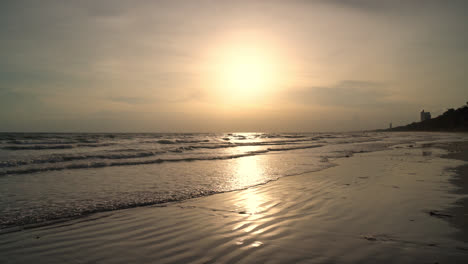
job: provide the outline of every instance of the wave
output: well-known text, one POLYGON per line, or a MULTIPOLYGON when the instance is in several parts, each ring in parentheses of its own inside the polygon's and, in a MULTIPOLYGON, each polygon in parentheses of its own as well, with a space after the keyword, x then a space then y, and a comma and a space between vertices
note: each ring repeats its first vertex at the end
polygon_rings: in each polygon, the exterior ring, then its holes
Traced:
MULTIPOLYGON (((178 202, 190 199, 208 196, 217 194, 243 190, 257 186, 261 186, 280 179, 277 177, 248 186, 229 190, 220 190, 196 189, 190 192, 186 193, 173 194, 169 196, 162 197, 157 193, 141 200, 132 200, 128 202, 114 202, 98 205, 92 204, 90 208, 85 209, 81 208, 78 210, 65 210, 61 212, 56 212, 46 215, 28 216, 17 216, 12 220, 7 218, 3 219, 0 214, 0 235, 21 230, 19 229, 41 227, 87 216, 92 214, 147 206, 161 206, 165 207, 167 203, 178 202)), ((289 174, 283 175, 286 177, 300 175, 307 172, 300 172, 302 173, 289 174)))
POLYGON ((304 149, 315 148, 323 146, 324 145, 311 145, 307 146, 301 146, 293 147, 277 148, 268 148, 269 151, 282 151, 295 150, 304 149))
MULTIPOLYGON (((34 158, 27 160, 11 160, 0 162, 0 168, 16 167, 33 164, 60 163, 61 162, 80 161, 97 159, 108 160, 142 158, 155 156, 170 152, 175 153, 181 153, 198 149, 218 149, 239 147, 260 146, 272 146, 293 145, 299 143, 303 143, 310 140, 286 140, 284 141, 256 142, 234 143, 228 142, 223 144, 203 145, 188 145, 177 147, 172 149, 158 150, 143 150, 136 148, 119 149, 109 150, 102 154, 89 153, 79 154, 54 154, 49 156, 34 158), (129 153, 121 153, 123 152, 131 152, 129 153)), ((60 149, 70 149, 76 146, 83 147, 100 147, 114 145, 114 143, 100 143, 98 144, 57 145, 21 146, 6 146, 10 150, 37 150, 60 149)), ((281 148, 270 148, 266 150, 273 151, 291 150, 312 147, 309 145, 297 145, 281 148)))
POLYGON ((72 164, 61 166, 54 166, 22 169, 12 170, 0 171, 0 176, 15 174, 25 174, 41 172, 50 171, 55 171, 77 169, 100 168, 106 167, 121 166, 143 165, 163 163, 164 162, 186 162, 206 160, 219 160, 230 159, 249 156, 256 155, 256 153, 245 153, 247 154, 231 155, 227 156, 205 157, 196 157, 176 159, 163 159, 143 160, 135 161, 113 162, 96 162, 76 164, 72 164))
POLYGON ((289 145, 308 142, 315 141, 319 139, 312 139, 308 139, 286 140, 269 141, 263 142, 235 142, 237 143, 228 142, 223 144, 207 145, 193 145, 187 146, 184 148, 195 149, 210 149, 227 148, 238 147, 259 146, 284 145, 289 145))
MULTIPOLYGON (((230 148, 237 147, 260 146, 283 145, 295 144, 309 142, 319 140, 314 138, 309 138, 305 139, 295 139, 281 140, 261 142, 240 142, 232 143, 234 142, 229 142, 218 144, 210 144, 194 145, 182 146, 169 151, 173 152, 182 152, 187 150, 200 149, 213 149, 230 148)), ((210 141, 208 140, 188 140, 190 141, 182 140, 175 140, 173 141, 169 140, 160 140, 156 143, 163 144, 169 144, 167 145, 182 143, 205 143, 210 141)), ((229 141, 229 138, 222 138, 222 140, 229 141)))
POLYGON ((78 144, 75 146, 80 147, 102 147, 115 145, 115 143, 81 143, 83 144, 78 144))
POLYGON ((91 162, 85 163, 71 164, 59 166, 52 166, 40 167, 21 169, 17 169, 0 171, 0 176, 10 175, 17 174, 26 174, 42 172, 49 171, 56 171, 78 169, 99 168, 119 166, 129 166, 142 165, 157 164, 167 162, 188 162, 210 160, 225 160, 258 155, 267 153, 270 151, 283 151, 303 149, 314 148, 320 147, 324 145, 310 145, 308 146, 298 146, 298 147, 270 149, 257 151, 252 151, 241 154, 229 155, 222 156, 200 157, 192 157, 169 159, 161 159, 161 158, 149 160, 122 161, 120 162, 91 162))
MULTIPOLYGON (((178 144, 195 143, 205 143, 210 141, 208 140, 173 140, 161 139, 163 140, 159 140, 155 141, 155 143, 162 144, 178 144)), ((146 142, 149 143, 154 143, 152 142, 146 142)))
POLYGON ((80 141, 63 141, 59 140, 41 141, 33 141, 15 140, 11 140, 7 142, 8 144, 21 145, 56 145, 75 144, 79 142, 80 141))
POLYGON ((22 146, 7 146, 3 147, 3 149, 8 150, 36 150, 55 149, 69 149, 74 148, 74 145, 29 145, 25 146, 21 145, 22 146))
MULTIPOLYGON (((246 189, 252 187, 252 186, 230 190, 221 190, 217 191, 213 190, 195 190, 189 193, 183 193, 166 197, 160 197, 157 192, 149 199, 145 199, 138 201, 120 202, 98 205, 100 206, 91 205, 91 208, 78 210, 66 210, 46 215, 30 216, 18 216, 13 219, 3 219, 0 215, 0 235, 7 233, 16 231, 20 229, 44 226, 87 216, 92 214, 140 207, 149 206, 166 206, 162 204, 165 204, 173 202, 178 202, 190 199, 213 195, 214 194, 224 193, 246 189)), ((278 178, 252 185, 257 186, 263 185, 278 179, 278 178)))
MULTIPOLYGON (((97 213, 108 212, 146 206, 160 206, 165 207, 167 203, 178 202, 190 199, 208 196, 216 194, 225 193, 236 191, 243 190, 257 186, 261 186, 277 180, 281 177, 276 177, 251 185, 233 189, 225 190, 196 189, 192 191, 169 195, 161 197, 160 193, 156 193, 144 196, 144 198, 127 200, 129 202, 122 202, 112 201, 109 203, 92 204, 86 208, 81 207, 77 210, 70 209, 66 209, 60 212, 56 212, 45 215, 29 216, 31 215, 22 216, 18 216, 13 219, 0 217, 0 235, 26 228, 34 228, 71 220, 72 219, 76 219, 97 213)), ((295 176, 310 172, 318 171, 335 165, 330 163, 329 165, 307 171, 298 172, 289 174, 284 174, 283 177, 295 176)), ((265 150, 253 152, 250 154, 269 152, 265 150)), ((320 147, 318 146, 308 146, 311 147, 320 147)))
POLYGON ((103 147, 108 146, 115 145, 115 143, 86 143, 74 144, 70 144, 66 143, 68 144, 52 145, 47 144, 25 145, 13 145, 1 147, 6 150, 12 150, 16 151, 23 150, 38 150, 59 149, 70 149, 78 147, 103 147))
POLYGON ((156 142, 156 143, 163 144, 176 144, 176 142, 171 140, 159 140, 157 141, 156 142))
POLYGON ((286 138, 305 138, 305 136, 301 135, 286 135, 282 137, 286 138))
POLYGON ((166 153, 165 151, 145 151, 141 152, 126 154, 94 154, 72 155, 56 155, 43 158, 28 160, 15 160, 0 162, 0 168, 11 167, 16 167, 24 165, 38 164, 53 163, 67 162, 74 161, 92 159, 123 159, 142 158, 154 156, 166 153))

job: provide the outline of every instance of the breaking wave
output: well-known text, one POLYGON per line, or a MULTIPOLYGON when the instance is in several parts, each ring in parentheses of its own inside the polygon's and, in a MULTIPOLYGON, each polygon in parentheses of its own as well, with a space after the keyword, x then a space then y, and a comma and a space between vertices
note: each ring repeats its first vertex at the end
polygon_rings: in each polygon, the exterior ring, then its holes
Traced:
MULTIPOLYGON (((15 169, 0 171, 0 176, 16 174, 25 174, 49 171, 69 170, 76 169, 98 168, 120 166, 132 166, 139 165, 156 164, 166 162, 186 162, 208 160, 221 160, 232 159, 268 153, 270 151, 281 151, 305 149, 321 147, 323 145, 312 145, 308 146, 304 146, 287 148, 270 148, 266 150, 258 151, 250 151, 242 154, 218 156, 204 157, 193 157, 166 159, 157 158, 159 159, 141 160, 129 161, 107 162, 93 162, 70 164, 60 166, 50 166, 20 169, 15 169)), ((148 156, 155 155, 155 153, 148 153, 148 156)), ((122 159, 125 157, 119 156, 118 159, 122 159)), ((58 160, 54 162, 59 162, 58 160)))

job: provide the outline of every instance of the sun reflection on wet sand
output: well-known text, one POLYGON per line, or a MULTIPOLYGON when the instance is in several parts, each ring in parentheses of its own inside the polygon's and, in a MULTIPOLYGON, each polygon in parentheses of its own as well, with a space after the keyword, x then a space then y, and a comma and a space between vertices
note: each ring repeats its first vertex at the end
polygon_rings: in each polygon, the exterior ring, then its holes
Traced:
POLYGON ((239 207, 244 209, 244 211, 240 211, 240 213, 244 213, 246 214, 253 215, 255 214, 260 213, 265 210, 264 209, 262 205, 263 204, 267 201, 263 194, 260 194, 253 190, 248 189, 244 192, 240 195, 238 203, 236 205, 239 207))
MULTIPOLYGON (((253 156, 238 159, 233 163, 229 169, 233 171, 235 175, 233 184, 239 186, 247 186, 253 183, 256 184, 263 183, 267 173, 269 172, 265 162, 265 156, 253 156)), ((239 213, 242 214, 254 215, 263 211, 262 205, 267 201, 263 194, 259 194, 255 189, 246 189, 238 198, 236 204, 239 213)), ((258 151, 260 147, 251 147, 251 151, 258 151)))
MULTIPOLYGON (((264 206, 272 199, 266 193, 258 192, 258 188, 250 188, 238 193, 233 201, 233 206, 235 206, 235 211, 244 216, 242 220, 232 228, 233 231, 240 230, 246 235, 235 243, 236 246, 244 246, 247 248, 254 248, 261 247, 264 243, 258 239, 259 231, 258 229, 261 224, 261 220, 264 216, 263 213, 269 209, 264 206)), ((268 171, 268 158, 263 155, 259 156, 255 156, 238 159, 234 162, 232 164, 229 169, 234 171, 235 175, 233 184, 240 186, 246 186, 247 183, 262 183, 268 171)), ((258 151, 260 147, 250 147, 249 151, 258 151)))

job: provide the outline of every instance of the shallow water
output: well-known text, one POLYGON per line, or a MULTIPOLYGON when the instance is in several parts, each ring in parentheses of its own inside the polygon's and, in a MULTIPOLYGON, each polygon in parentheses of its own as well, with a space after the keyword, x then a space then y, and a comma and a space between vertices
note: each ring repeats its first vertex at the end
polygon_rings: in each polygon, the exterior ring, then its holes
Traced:
POLYGON ((462 140, 465 136, 458 134, 430 133, 315 133, 293 134, 241 133, 220 134, 0 134, 0 225, 1 229, 29 224, 43 223, 54 220, 85 215, 92 213, 181 200, 245 188, 275 180, 281 177, 321 170, 334 165, 333 160, 360 152, 378 151, 400 144, 422 144, 426 142, 440 142, 462 140))
POLYGON ((90 216, 55 224, 0 235, 0 262, 7 263, 235 263, 436 263, 465 263, 468 256, 467 244, 454 239, 457 230, 444 219, 429 214, 433 210, 443 210, 461 196, 449 192, 455 188, 450 182, 453 172, 446 169, 465 164, 461 161, 439 158, 446 151, 423 144, 394 145, 391 150, 360 154, 348 159, 333 160, 339 165, 323 171, 282 178, 275 182, 242 190, 160 205, 97 213, 90 216))

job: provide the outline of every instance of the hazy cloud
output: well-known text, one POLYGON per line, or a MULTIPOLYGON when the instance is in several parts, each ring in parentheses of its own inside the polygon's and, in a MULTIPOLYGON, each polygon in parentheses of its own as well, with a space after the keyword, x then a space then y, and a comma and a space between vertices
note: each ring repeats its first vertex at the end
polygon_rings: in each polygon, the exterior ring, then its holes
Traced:
POLYGON ((321 2, 323 3, 346 7, 357 9, 365 11, 384 13, 391 13, 395 12, 399 13, 406 12, 410 13, 415 11, 419 11, 430 8, 444 9, 445 8, 464 9, 468 8, 468 3, 464 0, 449 0, 443 2, 445 3, 441 6, 441 0, 376 0, 323 0, 321 2))
MULTIPOLYGON (((294 130, 307 121, 313 108, 314 115, 329 121, 326 129, 332 129, 344 108, 363 118, 362 127, 375 125, 384 120, 413 121, 422 105, 430 111, 464 104, 468 97, 468 40, 467 27, 468 1, 454 0, 369 0, 215 1, 211 0, 189 1, 134 1, 114 0, 110 1, 6 0, 0 2, 0 129, 59 130, 61 126, 75 128, 92 119, 98 111, 111 113, 93 124, 93 130, 106 130, 99 126, 114 115, 113 128, 124 128, 132 122, 132 129, 165 130, 189 128, 206 131, 225 128, 249 130, 262 122, 262 128, 279 127, 275 111, 283 115, 284 121, 295 120, 287 129, 294 130), (290 83, 284 85, 292 87, 276 98, 274 93, 258 95, 267 103, 255 105, 255 109, 266 109, 264 113, 239 105, 230 110, 211 96, 210 77, 199 66, 204 63, 202 51, 216 48, 226 35, 248 30, 268 35, 268 41, 287 57, 292 70, 284 73, 290 83), (212 113, 219 115, 219 126, 213 122, 212 113), (145 120, 135 119, 142 113, 150 113, 145 120), (274 104, 280 100, 287 101, 287 106, 274 104), (197 118, 206 119, 204 124, 197 118)), ((352 128, 343 122, 336 129, 352 128)), ((241 43, 250 44, 245 38, 241 43)), ((320 130, 319 126, 310 129, 320 130)))
POLYGON ((313 87, 298 89, 294 91, 289 91, 288 93, 291 100, 300 102, 304 104, 349 107, 374 107, 388 103, 386 100, 390 93, 387 89, 385 84, 375 82, 351 80, 344 80, 337 84, 329 87, 313 87))
POLYGON ((110 100, 116 102, 121 102, 133 105, 134 104, 146 104, 151 103, 154 101, 152 100, 147 98, 139 97, 111 97, 110 100))

